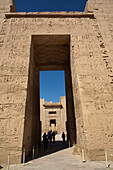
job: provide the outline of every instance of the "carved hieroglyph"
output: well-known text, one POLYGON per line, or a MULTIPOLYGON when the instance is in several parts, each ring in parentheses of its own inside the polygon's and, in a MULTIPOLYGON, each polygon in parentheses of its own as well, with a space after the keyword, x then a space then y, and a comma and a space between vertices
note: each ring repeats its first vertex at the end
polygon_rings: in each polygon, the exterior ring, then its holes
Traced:
POLYGON ((0 0, 0 160, 1 164, 7 162, 8 153, 17 154, 11 156, 13 163, 21 162, 21 158, 23 149, 26 148, 26 157, 30 155, 33 146, 40 144, 41 129, 40 122, 40 106, 39 83, 39 70, 65 70, 66 88, 66 97, 68 125, 68 133, 72 146, 75 142, 79 149, 84 148, 88 160, 104 160, 104 149, 113 150, 113 0, 89 0, 85 9, 85 12, 68 12, 22 13, 15 12, 16 8, 13 1, 7 0, 0 0))

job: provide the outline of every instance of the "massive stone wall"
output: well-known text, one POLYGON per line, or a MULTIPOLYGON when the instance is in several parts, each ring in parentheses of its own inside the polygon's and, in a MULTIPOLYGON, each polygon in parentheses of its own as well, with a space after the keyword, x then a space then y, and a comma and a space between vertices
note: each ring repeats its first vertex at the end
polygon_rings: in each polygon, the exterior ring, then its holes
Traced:
MULTIPOLYGON (((16 7, 14 1, 15 0, 7 0, 3 1, 5 0, 0 0, 0 32, 3 24, 4 24, 5 20, 5 13, 10 12, 16 12, 16 7)), ((1 31, 1 33, 2 33, 2 32, 1 31)), ((1 34, 0 33, 0 35, 1 35, 1 34)))
MULTIPOLYGON (((100 104, 99 103, 95 105, 95 107, 98 112, 98 116, 95 115, 97 119, 96 121, 96 125, 104 135, 103 136, 100 136, 100 140, 98 140, 95 138, 98 142, 97 147, 108 149, 109 151, 113 152, 113 128, 112 124, 113 120, 112 114, 113 116, 113 110, 112 106, 113 100, 112 102, 113 90, 113 0, 89 0, 88 3, 88 11, 94 13, 95 19, 93 22, 94 23, 94 27, 95 35, 97 38, 97 44, 100 50, 100 56, 102 57, 107 76, 104 84, 102 81, 102 86, 100 92, 102 92, 102 98, 100 104), (100 114, 102 116, 99 118, 100 114)), ((95 135, 98 135, 98 133, 96 132, 97 134, 95 135)), ((103 75, 102 71, 101 74, 103 75)), ((97 86, 98 87, 99 83, 97 86)))
MULTIPOLYGON (((0 158, 6 162, 8 153, 16 153, 20 154, 16 163, 21 161, 22 148, 25 141, 23 136, 25 131, 24 122, 27 118, 31 122, 30 115, 33 120, 31 124, 34 122, 29 110, 26 118, 26 98, 30 99, 30 95, 27 96, 28 92, 28 78, 35 81, 34 78, 34 74, 29 74, 29 69, 31 53, 31 39, 32 35, 45 34, 70 34, 70 58, 72 82, 74 101, 74 105, 76 121, 77 135, 77 143, 78 147, 86 149, 89 160, 100 160, 104 159, 104 148, 112 149, 113 143, 113 85, 112 81, 113 53, 113 32, 112 28, 113 14, 112 9, 113 5, 113 1, 108 0, 89 0, 89 5, 88 10, 94 13, 94 18, 93 14, 75 13, 41 13, 27 14, 23 13, 11 14, 6 14, 6 18, 1 22, 0 40, 0 108, 0 158)), ((30 140, 31 131, 26 129, 27 134, 26 141, 30 140)), ((33 97, 34 92, 29 91, 33 97)), ((33 67, 31 67, 31 73, 33 73, 33 67)), ((30 87, 34 86, 31 81, 30 87)), ((4 13, 0 13, 1 17, 4 13)), ((30 123, 28 128, 31 128, 30 123)), ((32 145, 31 141, 30 145, 32 145)))
MULTIPOLYGON (((21 153, 18 151, 22 151, 22 140, 23 139, 19 138, 19 134, 22 135, 23 133, 22 129, 24 121, 20 117, 21 113, 25 113, 24 107, 24 103, 20 102, 19 101, 20 99, 19 94, 20 84, 25 84, 26 79, 22 77, 18 76, 12 76, 11 72, 11 68, 12 67, 8 68, 11 63, 9 60, 11 53, 10 54, 8 50, 7 52, 8 47, 6 47, 8 44, 5 47, 5 39, 8 29, 7 20, 4 14, 12 11, 16 11, 16 8, 13 1, 9 0, 0 0, 0 165, 5 163, 7 163, 7 157, 10 150, 10 153, 15 152, 13 151, 17 152, 17 162, 21 162, 21 153), (18 101, 18 102, 14 102, 16 97, 18 101)), ((12 161, 15 156, 14 154, 11 159, 12 161)))
POLYGON ((88 10, 94 13, 96 18, 96 23, 98 24, 95 24, 95 28, 98 36, 98 40, 99 44, 102 48, 102 53, 101 53, 105 62, 105 64, 108 70, 108 76, 109 80, 113 85, 113 69, 112 71, 113 63, 113 31, 113 0, 107 0, 101 1, 103 0, 95 1, 97 0, 93 1, 89 0, 88 5, 88 10))

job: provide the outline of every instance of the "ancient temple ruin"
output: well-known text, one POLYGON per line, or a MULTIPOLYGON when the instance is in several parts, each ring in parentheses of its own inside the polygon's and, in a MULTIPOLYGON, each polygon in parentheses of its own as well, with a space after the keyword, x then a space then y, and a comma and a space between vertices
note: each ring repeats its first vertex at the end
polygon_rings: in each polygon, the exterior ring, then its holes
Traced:
POLYGON ((53 101, 47 102, 46 103, 44 99, 40 99, 40 116, 41 126, 42 136, 45 132, 46 134, 50 131, 55 131, 56 133, 61 135, 64 131, 65 135, 67 133, 66 126, 67 121, 66 104, 66 98, 67 97, 63 96, 61 97, 60 98, 60 102, 55 103, 51 102, 53 101))
POLYGON ((65 70, 66 95, 67 126, 69 139, 72 145, 75 144, 79 150, 84 149, 88 160, 105 160, 105 149, 113 150, 113 0, 88 0, 86 7, 84 12, 42 12, 20 13, 16 12, 16 8, 13 0, 0 0, 0 164, 7 162, 7 157, 9 153, 16 154, 11 157, 13 163, 20 163, 22 159, 23 149, 26 151, 26 157, 30 156, 33 146, 40 145, 41 137, 40 105, 39 82, 39 72, 45 70, 65 70))

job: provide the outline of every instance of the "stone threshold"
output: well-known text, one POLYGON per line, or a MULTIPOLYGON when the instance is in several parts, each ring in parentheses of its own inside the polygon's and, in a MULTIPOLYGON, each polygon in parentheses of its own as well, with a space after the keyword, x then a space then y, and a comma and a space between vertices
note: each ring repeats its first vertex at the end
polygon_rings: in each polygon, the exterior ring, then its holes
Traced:
POLYGON ((73 18, 94 18, 94 14, 93 13, 77 12, 28 12, 30 13, 22 12, 17 12, 19 13, 15 12, 17 13, 6 13, 5 15, 7 19, 12 18, 29 18, 44 17, 51 17, 56 18, 54 17, 59 18, 68 18, 66 17, 73 18))

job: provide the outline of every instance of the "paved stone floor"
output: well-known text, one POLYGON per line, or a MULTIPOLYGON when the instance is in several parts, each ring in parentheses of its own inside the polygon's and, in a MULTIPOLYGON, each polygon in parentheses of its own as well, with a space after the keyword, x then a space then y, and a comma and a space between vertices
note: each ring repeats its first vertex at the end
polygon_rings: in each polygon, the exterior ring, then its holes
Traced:
POLYGON ((106 166, 105 161, 97 162, 99 161, 94 162, 90 162, 82 163, 81 156, 77 155, 73 155, 72 152, 73 152, 73 148, 66 148, 66 149, 50 154, 28 162, 24 165, 12 165, 10 166, 10 170, 100 170, 113 169, 113 162, 110 167, 111 168, 106 168, 106 166))

